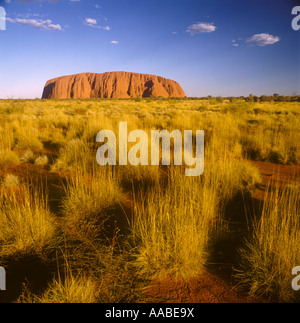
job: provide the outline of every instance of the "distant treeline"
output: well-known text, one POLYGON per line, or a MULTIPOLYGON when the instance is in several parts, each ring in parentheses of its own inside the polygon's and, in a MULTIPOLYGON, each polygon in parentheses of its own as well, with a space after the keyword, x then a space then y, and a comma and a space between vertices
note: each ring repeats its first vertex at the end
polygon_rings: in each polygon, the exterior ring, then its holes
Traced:
POLYGON ((196 100, 216 100, 220 102, 223 102, 224 100, 228 100, 232 102, 239 100, 243 100, 247 102, 296 102, 300 102, 300 95, 284 96, 276 93, 272 95, 266 95, 258 96, 251 94, 248 96, 239 96, 235 97, 231 96, 227 97, 223 97, 219 96, 215 97, 208 95, 210 96, 204 97, 190 97, 187 99, 196 100))

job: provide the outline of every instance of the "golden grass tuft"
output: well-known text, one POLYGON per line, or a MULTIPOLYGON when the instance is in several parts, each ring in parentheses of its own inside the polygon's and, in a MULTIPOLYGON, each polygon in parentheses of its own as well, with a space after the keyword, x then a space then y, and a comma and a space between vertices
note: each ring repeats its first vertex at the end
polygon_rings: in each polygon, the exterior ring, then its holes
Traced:
POLYGON ((19 183, 1 188, 0 211, 0 256, 7 256, 21 253, 25 254, 32 253, 38 254, 42 252, 44 247, 46 247, 55 241, 56 232, 55 217, 49 210, 46 203, 35 190, 32 192, 25 184, 21 185, 19 183))
POLYGON ((236 276, 240 284, 249 289, 249 295, 253 297, 258 296, 265 296, 272 300, 283 302, 292 302, 300 299, 298 294, 291 288, 292 277, 291 272, 292 268, 298 266, 300 262, 299 248, 300 244, 300 208, 299 187, 295 186, 287 186, 283 188, 277 188, 266 194, 264 205, 261 217, 254 222, 251 239, 247 240, 245 249, 240 249, 241 261, 241 266, 237 271, 236 276))
POLYGON ((125 194, 123 193, 116 180, 109 173, 104 170, 95 171, 91 173, 78 171, 71 174, 67 181, 67 185, 64 185, 65 197, 62 202, 62 212, 64 216, 64 224, 68 232, 77 235, 83 233, 91 238, 95 235, 97 236, 102 232, 104 223, 108 220, 109 216, 108 213, 111 213, 115 207, 120 205, 126 198, 125 194))

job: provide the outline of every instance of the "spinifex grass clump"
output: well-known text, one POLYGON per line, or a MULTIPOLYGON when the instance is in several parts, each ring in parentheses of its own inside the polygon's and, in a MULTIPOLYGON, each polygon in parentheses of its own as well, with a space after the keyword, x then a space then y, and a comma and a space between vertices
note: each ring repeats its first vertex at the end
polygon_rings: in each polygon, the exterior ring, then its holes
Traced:
POLYGON ((19 183, 13 186, 5 184, 1 189, 0 194, 0 256, 7 256, 15 254, 40 253, 46 247, 55 243, 56 229, 54 216, 49 210, 46 202, 38 191, 29 189, 28 185, 23 185, 19 183))
POLYGON ((14 133, 12 124, 8 123, 5 123, 1 126, 0 131, 0 151, 4 151, 11 150, 14 144, 14 133))
POLYGON ((12 151, 7 150, 3 151, 0 151, 0 165, 1 167, 14 165, 19 164, 20 160, 19 156, 14 152, 12 151))
POLYGON ((27 149, 22 155, 20 159, 22 163, 23 162, 28 163, 30 162, 33 162, 35 157, 33 152, 31 151, 33 150, 27 149))
POLYGON ((25 289, 19 297, 18 300, 19 303, 95 303, 97 300, 98 290, 97 283, 94 277, 83 272, 73 271, 67 258, 66 254, 62 254, 62 259, 57 258, 57 264, 61 263, 56 276, 52 280, 42 294, 36 295, 31 292, 30 289, 25 289))
POLYGON ((298 165, 300 161, 300 145, 299 118, 295 118, 288 114, 288 109, 285 115, 276 118, 272 115, 264 116, 264 118, 255 117, 248 121, 252 121, 247 126, 248 130, 247 132, 243 131, 241 134, 241 141, 245 157, 255 160, 267 161, 273 163, 293 165, 298 165))
POLYGON ((35 164, 41 166, 46 166, 49 162, 49 160, 47 156, 45 155, 40 155, 42 156, 38 156, 35 160, 35 164))
POLYGON ((0 167, 13 165, 18 164, 20 160, 18 155, 14 152, 10 150, 12 149, 14 142, 14 138, 13 127, 9 124, 4 124, 0 129, 0 167))
POLYGON ((132 224, 133 240, 136 245, 135 264, 140 275, 153 278, 164 278, 170 276, 181 278, 188 278, 201 273, 206 262, 208 254, 208 247, 210 236, 213 232, 218 215, 216 194, 206 185, 201 183, 200 178, 185 178, 184 173, 179 171, 175 171, 166 188, 159 186, 151 191, 147 196, 145 201, 136 201, 133 225, 132 224))
POLYGON ((19 150, 34 149, 39 149, 43 148, 43 144, 40 140, 39 137, 39 131, 36 127, 36 125, 33 121, 33 119, 29 118, 20 117, 20 119, 15 120, 14 123, 14 133, 15 143, 14 148, 19 150))
POLYGON ((124 201, 124 195, 118 185, 117 181, 113 178, 113 174, 107 171, 107 169, 101 168, 99 170, 95 169, 90 173, 83 170, 85 169, 75 171, 67 181, 67 185, 64 186, 66 196, 62 203, 62 210, 64 217, 64 222, 68 232, 76 236, 84 235, 91 238, 95 235, 100 235, 103 225, 108 218, 108 212, 110 210, 124 201))
POLYGON ((61 146, 59 150, 59 156, 56 161, 52 167, 52 171, 66 171, 83 168, 91 168, 96 159, 92 156, 91 152, 88 147, 87 143, 78 138, 72 139, 64 145, 61 146))
POLYGON ((279 188, 267 194, 265 198, 263 211, 260 219, 255 222, 251 239, 247 240, 246 247, 240 251, 241 257, 241 265, 237 272, 237 277, 241 285, 248 287, 250 296, 265 296, 271 299, 286 302, 300 300, 299 295, 292 288, 291 284, 293 277, 291 274, 293 268, 299 265, 300 261, 300 255, 299 251, 300 241, 300 207, 299 188, 290 186, 292 187, 279 188))
POLYGON ((81 275, 74 275, 69 272, 63 281, 60 277, 58 279, 54 279, 52 283, 48 287, 46 291, 40 296, 35 295, 31 294, 27 295, 23 295, 19 302, 24 303, 89 303, 93 303, 97 302, 97 293, 98 293, 96 281, 91 277, 89 277, 83 274, 81 275))
POLYGON ((60 266, 57 273, 42 294, 36 295, 31 292, 30 289, 25 289, 18 299, 19 303, 128 303, 137 299, 140 289, 136 285, 135 278, 130 271, 128 259, 125 253, 121 253, 117 246, 113 243, 109 246, 105 246, 98 242, 90 241, 89 245, 86 243, 77 248, 74 246, 62 252, 57 253, 58 257, 57 262, 60 266))

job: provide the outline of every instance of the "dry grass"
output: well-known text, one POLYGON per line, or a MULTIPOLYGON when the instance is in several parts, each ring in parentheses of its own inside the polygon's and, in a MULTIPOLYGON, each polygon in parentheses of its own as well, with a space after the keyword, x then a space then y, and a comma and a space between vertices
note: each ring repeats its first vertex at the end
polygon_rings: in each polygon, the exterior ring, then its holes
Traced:
POLYGON ((117 181, 113 178, 111 174, 104 169, 100 169, 90 173, 78 171, 71 173, 66 185, 64 185, 65 197, 62 202, 62 211, 64 218, 64 223, 66 230, 74 235, 84 234, 85 238, 91 239, 98 236, 103 232, 103 226, 110 216, 107 214, 112 212, 114 208, 126 200, 126 196, 118 185, 117 181))
POLYGON ((188 180, 176 184, 173 177, 167 187, 157 187, 150 192, 144 202, 137 201, 135 207, 135 215, 132 227, 133 238, 136 249, 136 256, 135 265, 140 275, 147 278, 159 278, 174 277, 187 279, 201 273, 206 263, 209 250, 209 242, 218 217, 218 212, 216 206, 216 197, 213 192, 209 192, 209 188, 198 181, 188 180))
MULTIPOLYGON (((68 269, 63 277, 56 276, 43 294, 28 296, 27 301, 38 302, 127 302, 136 300, 139 292, 135 280, 150 278, 176 277, 182 279, 188 279, 201 274, 208 264, 215 244, 226 234, 230 235, 230 219, 226 218, 225 210, 239 194, 251 196, 261 180, 259 172, 249 160, 258 160, 297 166, 300 160, 299 103, 248 103, 241 100, 234 102, 211 100, 141 100, 15 100, 0 101, 0 162, 2 178, 0 208, 0 255, 3 259, 15 254, 41 253, 50 245, 53 250, 60 250, 63 240, 70 257, 70 264, 61 266, 68 269), (118 143, 118 126, 121 121, 128 122, 128 132, 139 128, 149 134, 152 129, 205 130, 205 167, 203 176, 195 178, 185 178, 183 167, 133 166, 100 167, 96 162, 96 152, 100 145, 96 143, 96 135, 100 130, 107 129, 115 131, 118 143), (14 166, 21 168, 23 163, 30 163, 40 167, 49 177, 62 178, 56 184, 54 197, 51 201, 54 213, 49 211, 46 195, 26 180, 26 174, 14 174, 14 166), (112 236, 106 236, 105 225, 110 217, 119 218, 128 214, 129 234, 120 233, 117 224, 112 236), (52 158, 48 158, 41 150, 45 148, 54 150, 52 158), (126 213, 124 207, 133 208, 126 213)), ((241 252, 242 259, 239 276, 248 287, 251 296, 264 295, 286 301, 294 299, 290 293, 290 271, 300 261, 296 249, 299 244, 299 200, 295 190, 286 189, 273 192, 266 199, 260 221, 254 223, 253 237, 248 240, 247 249, 241 252)))
POLYGON ((252 237, 246 244, 246 249, 240 250, 241 258, 241 269, 238 270, 237 277, 240 283, 248 288, 250 296, 265 296, 273 300, 284 302, 292 302, 296 300, 300 300, 299 295, 291 287, 292 278, 291 273, 292 268, 296 267, 300 262, 299 248, 300 242, 300 207, 299 188, 295 186, 287 186, 283 188, 277 188, 266 195, 263 209, 261 217, 254 223, 252 237))
POLYGON ((46 202, 39 192, 31 190, 26 183, 21 184, 16 176, 9 175, 5 178, 4 185, 1 189, 0 194, 1 198, 0 203, 0 257, 3 257, 16 254, 28 254, 33 253, 38 254, 42 252, 44 248, 55 243, 56 233, 55 219, 53 214, 49 210, 46 202))

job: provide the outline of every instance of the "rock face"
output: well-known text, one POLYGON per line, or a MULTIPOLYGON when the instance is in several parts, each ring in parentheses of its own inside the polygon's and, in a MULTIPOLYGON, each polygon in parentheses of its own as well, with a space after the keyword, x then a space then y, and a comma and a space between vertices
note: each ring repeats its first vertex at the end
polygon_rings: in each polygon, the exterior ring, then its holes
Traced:
POLYGON ((99 98, 126 98, 147 97, 185 97, 185 94, 180 85, 176 82, 159 76, 125 72, 108 72, 100 74, 92 73, 85 73, 59 77, 48 81, 45 86, 42 97, 44 99, 76 99, 99 98))

